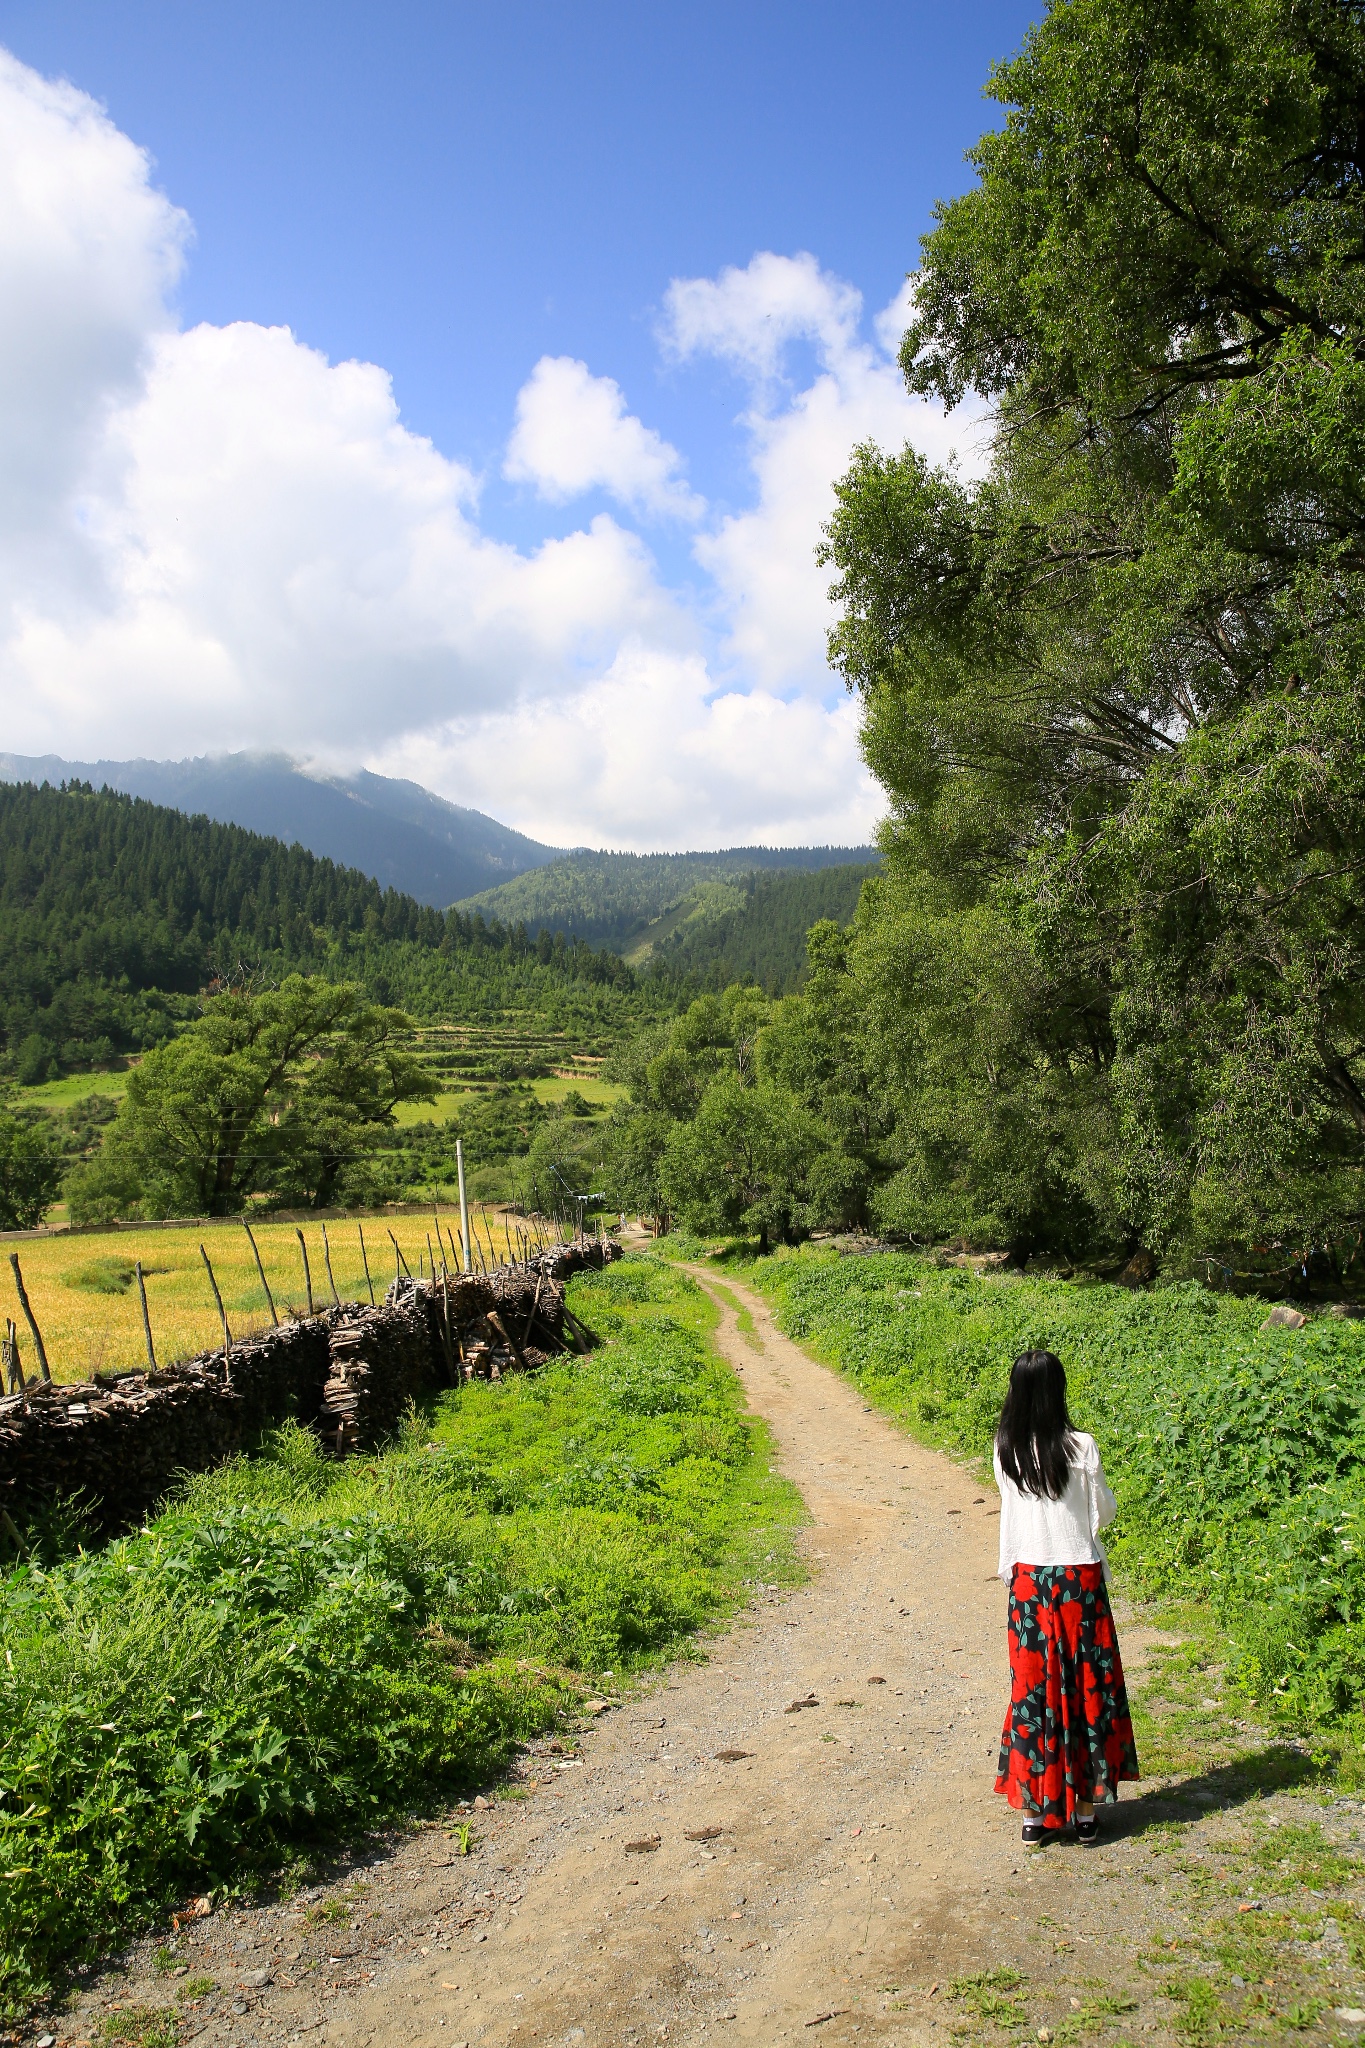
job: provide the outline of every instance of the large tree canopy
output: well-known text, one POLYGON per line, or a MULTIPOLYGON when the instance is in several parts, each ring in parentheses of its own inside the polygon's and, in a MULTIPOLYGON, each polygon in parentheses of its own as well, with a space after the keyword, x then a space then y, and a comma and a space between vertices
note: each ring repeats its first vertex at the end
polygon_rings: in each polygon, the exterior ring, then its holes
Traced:
POLYGON ((809 976, 805 994, 774 1002, 753 984, 733 984, 722 993, 703 995, 666 1025, 639 1037, 619 1058, 615 1070, 630 1090, 607 1126, 604 1168, 611 1202, 703 1230, 738 1229, 756 1233, 765 1248, 773 1236, 789 1239, 812 1227, 863 1221, 882 1125, 858 1051, 857 998, 844 955, 844 934, 824 919, 808 933, 809 976))
POLYGON ((1365 6, 1327 0, 1059 0, 990 82, 1008 117, 974 152, 977 188, 940 209, 924 250, 902 364, 913 391, 990 400, 995 424, 990 472, 977 483, 905 453, 858 450, 827 534, 842 612, 832 658, 863 699, 865 752, 891 799, 887 878, 868 889, 855 955, 897 1120, 901 1160, 884 1212, 914 1228, 957 1228, 1070 1249, 1142 1239, 1194 1253, 1262 1242, 1294 1250, 1355 1241, 1365 1212, 1365 982, 1361 977, 1365 796, 1365 6))
POLYGON ((112 1215, 219 1215, 239 1211, 251 1195, 321 1208, 339 1199, 367 1163, 368 1143, 403 1101, 434 1099, 438 1083, 409 1049, 409 1021, 401 1012, 371 1003, 357 986, 295 975, 266 991, 232 990, 207 1000, 200 1020, 165 1046, 153 1049, 130 1074, 125 1101, 92 1162, 72 1176, 70 1191, 75 1220, 112 1215))

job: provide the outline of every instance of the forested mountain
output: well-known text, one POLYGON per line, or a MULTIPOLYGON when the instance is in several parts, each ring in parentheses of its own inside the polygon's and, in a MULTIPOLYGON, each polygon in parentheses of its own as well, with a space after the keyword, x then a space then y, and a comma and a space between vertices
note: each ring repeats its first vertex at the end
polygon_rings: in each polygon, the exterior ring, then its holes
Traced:
POLYGON ((105 790, 0 784, 0 942, 6 969, 0 989, 0 1051, 22 1079, 39 1079, 58 1066, 82 1067, 165 1040, 208 982, 248 975, 270 978, 294 969, 362 980, 375 996, 432 1016, 527 1007, 622 1019, 640 1006, 633 977, 617 957, 547 934, 538 939, 478 915, 445 914, 297 846, 105 790))
POLYGON ((438 908, 559 856, 559 849, 545 846, 477 811, 452 804, 413 782, 362 772, 324 777, 279 754, 241 753, 176 761, 68 762, 55 757, 0 756, 0 779, 58 784, 75 780, 128 793, 191 814, 199 814, 306 847, 311 852, 374 877, 380 883, 438 908))
POLYGON ((542 928, 567 931, 593 944, 628 952, 646 935, 648 926, 677 906, 701 883, 739 881, 758 870, 814 870, 865 863, 875 858, 875 848, 792 848, 739 847, 715 852, 641 855, 580 850, 463 901, 458 908, 482 910, 509 922, 523 922, 531 932, 542 928))
POLYGON ((751 873, 734 883, 704 885, 649 933, 630 961, 653 975, 705 989, 721 990, 734 983, 756 983, 772 996, 790 993, 801 986, 807 975, 807 932, 822 918, 846 926, 855 915, 864 881, 880 870, 877 862, 798 872, 751 873))

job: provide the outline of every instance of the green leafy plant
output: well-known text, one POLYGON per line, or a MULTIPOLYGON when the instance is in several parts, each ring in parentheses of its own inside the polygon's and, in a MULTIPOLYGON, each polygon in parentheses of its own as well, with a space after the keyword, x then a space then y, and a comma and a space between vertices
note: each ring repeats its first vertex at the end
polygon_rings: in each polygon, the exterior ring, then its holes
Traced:
POLYGON ((348 1922, 352 1908, 348 1902, 340 1898, 331 1898, 310 1909, 306 1917, 312 1922, 323 1924, 336 1924, 348 1922))
POLYGON ((1027 2022, 1027 2011, 1022 2003, 1009 1995, 1021 1988, 1027 1980, 1017 1972, 1007 1967, 954 1978, 949 1986, 949 1996, 964 2003, 979 2017, 1007 2029, 1024 2026, 1027 2022))
MULTIPOLYGON (((444 1397, 388 1451, 363 1461, 329 1461, 306 1430, 283 1430, 263 1452, 193 1478, 175 1503, 137 1535, 44 1565, 29 1560, 0 1581, 0 1720, 6 1729, 0 1804, 0 2000, 13 2012, 61 1972, 186 1896, 222 1884, 238 1889, 296 1858, 303 1847, 495 1778, 517 1749, 582 1697, 582 1674, 624 1673, 658 1658, 740 1595, 745 1549, 758 1532, 772 1553, 795 1504, 768 1472, 763 1432, 739 1418, 740 1392, 705 1340, 714 1313, 693 1282, 659 1262, 640 1261, 631 1280, 607 1280, 618 1327, 594 1355, 444 1397)), ((323 1922, 351 1912, 354 1895, 316 1909, 323 1922)))

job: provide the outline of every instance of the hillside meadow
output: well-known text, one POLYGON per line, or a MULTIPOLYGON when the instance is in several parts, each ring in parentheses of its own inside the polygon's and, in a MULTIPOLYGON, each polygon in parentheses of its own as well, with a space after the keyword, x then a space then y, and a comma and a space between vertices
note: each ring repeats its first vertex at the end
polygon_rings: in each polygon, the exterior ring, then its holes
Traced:
MULTIPOLYGON (((37 1371, 34 1349, 17 1297, 8 1255, 16 1253, 55 1379, 84 1381, 97 1371, 143 1367, 147 1357, 133 1265, 142 1262, 157 1362, 164 1365, 221 1344, 221 1328, 199 1245, 207 1250, 235 1338, 269 1326, 270 1314, 246 1232, 238 1219, 170 1227, 133 1223, 106 1230, 0 1239, 0 1311, 19 1325, 22 1360, 29 1378, 37 1371)), ((365 1254, 377 1299, 394 1276, 396 1260, 390 1231, 415 1275, 423 1267, 436 1226, 431 1213, 350 1217, 325 1223, 337 1292, 342 1300, 369 1301, 365 1254)), ((262 1221, 251 1224, 279 1315, 305 1313, 307 1297, 298 1229, 304 1233, 316 1307, 332 1303, 321 1222, 262 1221)), ((510 1219, 475 1205, 471 1210, 472 1229, 487 1256, 489 1241, 499 1258, 515 1250, 510 1219)), ((458 1241, 458 1212, 442 1206, 441 1223, 458 1241)))

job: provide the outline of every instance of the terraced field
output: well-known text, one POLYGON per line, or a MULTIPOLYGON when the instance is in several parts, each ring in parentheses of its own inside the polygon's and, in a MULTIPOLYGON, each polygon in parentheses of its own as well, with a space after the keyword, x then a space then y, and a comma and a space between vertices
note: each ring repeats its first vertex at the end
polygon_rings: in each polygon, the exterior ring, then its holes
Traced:
POLYGON ((543 1080, 558 1076, 587 1080, 599 1073, 607 1047, 578 1041, 529 1017, 421 1026, 414 1035, 424 1059, 452 1090, 523 1079, 543 1080))

